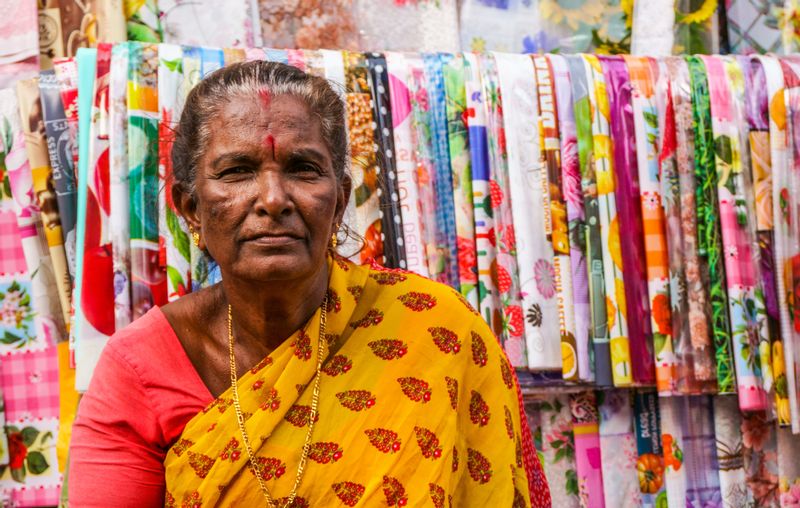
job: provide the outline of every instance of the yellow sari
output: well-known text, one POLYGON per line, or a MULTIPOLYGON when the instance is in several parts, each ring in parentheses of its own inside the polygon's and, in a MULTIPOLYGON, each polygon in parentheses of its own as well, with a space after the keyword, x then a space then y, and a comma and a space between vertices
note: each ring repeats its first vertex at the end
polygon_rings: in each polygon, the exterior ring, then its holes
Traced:
MULTIPOLYGON (((523 460, 523 453, 532 451, 523 438, 516 380, 502 350, 485 323, 454 290, 410 273, 372 269, 337 260, 331 268, 325 361, 323 365, 318 417, 305 473, 293 506, 531 506, 531 489, 547 492, 539 464, 523 460)), ((316 362, 320 314, 319 309, 307 324, 239 380, 239 391, 246 429, 270 493, 281 507, 291 490, 306 434, 316 362)), ((166 506, 262 506, 266 504, 244 450, 229 389, 189 422, 166 458, 166 506)), ((541 492, 534 492, 535 506, 550 504, 541 492)))

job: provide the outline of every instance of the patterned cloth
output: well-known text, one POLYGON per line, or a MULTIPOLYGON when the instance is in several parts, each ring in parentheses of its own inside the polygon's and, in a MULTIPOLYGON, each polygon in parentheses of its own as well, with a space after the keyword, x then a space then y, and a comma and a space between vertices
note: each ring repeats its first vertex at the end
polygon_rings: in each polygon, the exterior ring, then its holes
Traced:
MULTIPOLYGON (((338 260, 331 265, 327 327, 320 406, 299 501, 303 506, 386 502, 391 506, 428 504, 441 507, 449 497, 455 505, 496 503, 523 506, 549 506, 549 495, 537 458, 524 450, 532 450, 527 422, 520 420, 521 410, 512 370, 488 328, 456 292, 406 272, 368 269, 338 260), (397 333, 411 321, 428 340, 406 342, 397 333), (413 366, 438 354, 442 357, 421 374, 413 366), (410 412, 419 415, 414 419, 392 417, 410 412), (409 460, 418 465, 409 471, 409 460)), ((310 412, 315 354, 319 339, 319 310, 310 322, 238 381, 245 423, 268 489, 279 499, 290 491, 310 412)), ((264 499, 248 466, 229 389, 191 420, 166 458, 167 507, 189 502, 256 505, 264 499)))

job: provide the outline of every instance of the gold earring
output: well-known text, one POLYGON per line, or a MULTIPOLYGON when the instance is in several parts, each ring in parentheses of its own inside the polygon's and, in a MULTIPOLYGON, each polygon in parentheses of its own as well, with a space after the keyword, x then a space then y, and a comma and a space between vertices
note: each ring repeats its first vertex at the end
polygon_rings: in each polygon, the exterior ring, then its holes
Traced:
POLYGON ((338 244, 337 232, 339 227, 336 223, 334 230, 335 228, 335 232, 331 235, 331 240, 330 242, 331 246, 331 250, 335 250, 338 244))
POLYGON ((200 234, 196 231, 195 231, 193 227, 189 226, 189 229, 194 245, 199 248, 200 238, 200 234))

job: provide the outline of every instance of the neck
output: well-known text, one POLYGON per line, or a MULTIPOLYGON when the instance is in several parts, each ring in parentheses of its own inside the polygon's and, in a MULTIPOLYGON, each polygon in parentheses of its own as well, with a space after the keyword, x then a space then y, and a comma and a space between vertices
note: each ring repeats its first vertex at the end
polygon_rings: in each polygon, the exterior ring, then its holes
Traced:
MULTIPOLYGON (((305 324, 321 305, 328 286, 329 263, 323 263, 319 270, 311 276, 298 281, 280 281, 275 283, 232 280, 224 278, 221 284, 222 302, 231 305, 233 324, 233 332, 237 342, 243 345, 263 348, 265 355, 275 349, 305 324)), ((223 304, 224 315, 228 312, 223 304)))

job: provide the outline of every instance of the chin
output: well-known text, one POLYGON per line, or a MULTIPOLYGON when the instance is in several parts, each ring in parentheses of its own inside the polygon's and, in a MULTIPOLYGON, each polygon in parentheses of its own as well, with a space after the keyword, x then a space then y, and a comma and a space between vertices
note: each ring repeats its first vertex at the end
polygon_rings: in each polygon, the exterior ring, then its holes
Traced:
POLYGON ((313 276, 325 262, 325 256, 321 256, 319 260, 313 259, 305 253, 279 253, 257 256, 251 256, 236 264, 232 272, 236 277, 241 279, 262 282, 289 281, 313 276))

